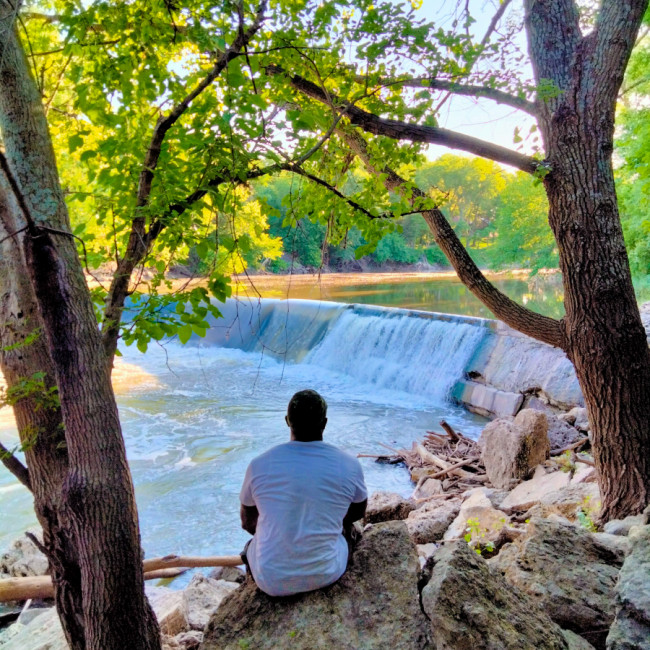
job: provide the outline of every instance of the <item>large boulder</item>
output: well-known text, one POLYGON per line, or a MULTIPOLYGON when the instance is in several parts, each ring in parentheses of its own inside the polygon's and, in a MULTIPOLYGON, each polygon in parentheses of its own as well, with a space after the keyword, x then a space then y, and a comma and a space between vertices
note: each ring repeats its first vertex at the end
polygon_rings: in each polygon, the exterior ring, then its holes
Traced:
POLYGON ((431 500, 418 509, 411 512, 406 520, 407 528, 413 542, 420 545, 437 541, 441 539, 452 522, 458 514, 460 509, 460 500, 454 498, 453 500, 441 501, 431 500))
POLYGON ((422 606, 431 620, 431 630, 436 650, 479 650, 566 649, 568 645, 560 629, 534 601, 525 594, 507 584, 501 576, 491 574, 485 561, 460 540, 446 545, 436 552, 430 580, 422 591, 422 606))
POLYGON ((516 483, 527 478, 535 467, 546 460, 550 453, 550 445, 547 433, 547 419, 544 413, 530 409, 524 409, 513 420, 501 419, 492 421, 484 428, 479 440, 482 450, 481 455, 489 480, 495 488, 510 488, 516 483))
POLYGON ((355 552, 352 566, 337 583, 322 589, 290 597, 270 597, 261 592, 250 579, 225 599, 206 627, 202 650, 227 650, 284 648, 311 650, 336 648, 354 650, 385 648, 396 650, 410 650, 430 648, 427 620, 420 607, 417 585, 418 558, 403 522, 387 522, 372 526, 364 535, 355 552))
POLYGON ((632 548, 621 569, 616 590, 616 617, 607 638, 607 650, 650 650, 650 525, 633 529, 630 534, 632 548))
POLYGON ((557 518, 551 519, 532 518, 529 524, 527 536, 517 542, 505 546, 497 556, 489 561, 492 569, 501 573, 510 584, 525 592, 536 600, 557 624, 582 636, 598 648, 603 648, 608 629, 614 618, 613 602, 617 577, 624 558, 624 552, 616 546, 601 543, 592 535, 585 530, 561 521, 557 518))
POLYGON ((385 521, 398 520, 404 520, 415 507, 414 502, 396 493, 382 491, 378 491, 371 494, 369 498, 365 515, 364 523, 377 523, 385 521))

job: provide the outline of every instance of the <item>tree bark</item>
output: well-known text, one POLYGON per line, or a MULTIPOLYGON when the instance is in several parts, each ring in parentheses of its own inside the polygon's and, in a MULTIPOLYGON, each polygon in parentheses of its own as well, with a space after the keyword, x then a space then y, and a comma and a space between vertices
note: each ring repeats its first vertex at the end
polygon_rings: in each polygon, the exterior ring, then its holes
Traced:
MULTIPOLYGON (((43 529, 44 543, 54 584, 56 603, 67 642, 73 650, 81 650, 85 648, 79 567, 72 532, 66 524, 62 494, 63 485, 68 469, 68 459, 60 407, 40 408, 37 394, 17 401, 13 407, 21 443, 24 447, 36 515, 43 529)), ((55 385, 53 364, 42 331, 42 324, 21 251, 22 234, 14 236, 17 241, 6 240, 0 249, 0 366, 9 390, 16 389, 24 379, 30 378, 36 373, 43 373, 43 385, 49 390, 55 385)), ((12 233, 6 231, 2 224, 11 224, 11 232, 18 230, 17 207, 0 184, 0 238, 4 239, 12 233)))
POLYGON ((605 1, 593 32, 585 37, 580 34, 576 7, 569 0, 526 0, 526 23, 536 79, 551 79, 561 92, 541 107, 540 126, 546 145, 551 172, 544 181, 549 201, 549 222, 557 242, 565 292, 565 351, 575 367, 589 413, 602 502, 601 519, 606 520, 640 512, 650 499, 650 353, 634 293, 619 215, 611 158, 613 143, 616 98, 647 0, 605 1))
MULTIPOLYGON (((12 24, 11 8, 3 1, 4 18, 0 100, 0 123, 8 162, 17 190, 18 205, 25 206, 18 228, 27 227, 23 241, 27 275, 35 297, 58 388, 64 426, 68 463, 61 491, 63 506, 59 512, 61 527, 70 532, 78 564, 83 620, 75 625, 83 627, 85 647, 91 650, 160 649, 160 637, 155 617, 145 597, 136 506, 110 376, 85 279, 72 238, 42 104, 12 24)), ((26 297, 21 293, 18 297, 21 309, 26 297)), ((4 223, 5 229, 10 232, 14 224, 4 223)), ((67 621, 67 611, 58 611, 67 621)))

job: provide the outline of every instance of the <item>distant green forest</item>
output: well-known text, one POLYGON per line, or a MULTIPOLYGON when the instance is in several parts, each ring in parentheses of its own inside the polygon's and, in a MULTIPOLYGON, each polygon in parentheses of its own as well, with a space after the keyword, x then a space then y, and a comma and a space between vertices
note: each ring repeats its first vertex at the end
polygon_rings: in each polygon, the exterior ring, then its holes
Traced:
MULTIPOLYGON (((435 197, 475 261, 483 268, 495 270, 526 268, 534 272, 558 267, 557 246, 548 224, 546 196, 539 182, 522 172, 513 173, 490 161, 448 154, 434 161, 425 161, 416 168, 403 169, 419 187, 435 197)), ((448 261, 435 243, 422 215, 414 214, 395 218, 397 228, 381 238, 372 252, 365 253, 367 243, 355 225, 344 232, 332 230, 333 219, 329 222, 314 219, 305 213, 305 194, 310 191, 308 184, 296 176, 286 173, 256 182, 250 199, 264 206, 253 229, 239 235, 239 242, 245 241, 242 261, 249 269, 280 273, 303 268, 336 271, 368 270, 420 263, 448 267, 448 261), (260 220, 262 211, 269 216, 260 220)), ((632 269, 638 287, 646 292, 650 289, 650 217, 647 197, 650 190, 650 109, 626 110, 623 115, 623 128, 618 150, 622 163, 618 169, 617 183, 621 206, 621 216, 632 269)), ((363 172, 356 169, 348 172, 343 188, 344 193, 353 194, 356 186, 360 186, 363 172)))

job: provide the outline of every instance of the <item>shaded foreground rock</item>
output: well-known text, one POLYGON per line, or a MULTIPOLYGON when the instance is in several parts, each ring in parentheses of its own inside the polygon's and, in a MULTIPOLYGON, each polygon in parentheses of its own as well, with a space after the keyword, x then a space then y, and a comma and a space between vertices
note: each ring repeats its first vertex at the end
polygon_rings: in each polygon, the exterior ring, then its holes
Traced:
POLYGON ((405 526, 401 521, 376 524, 366 532, 355 553, 353 565, 338 583, 316 591, 287 598, 272 598, 261 592, 250 579, 225 599, 206 627, 202 650, 227 650, 285 648, 310 650, 335 648, 354 650, 385 648, 404 650, 431 648, 428 638, 428 622, 420 607, 417 585, 418 558, 405 526))
POLYGON ((364 519, 365 523, 377 523, 385 521, 398 520, 406 519, 410 512, 415 509, 415 504, 409 500, 396 493, 381 491, 377 491, 370 495, 364 519))
POLYGON ((650 526, 644 526, 633 530, 630 534, 632 549, 625 561, 621 570, 616 591, 616 618, 607 638, 607 650, 650 650, 650 526))
POLYGON ((417 544, 424 544, 437 541, 441 539, 452 522, 459 513, 460 505, 460 500, 455 499, 441 502, 433 500, 426 503, 418 509, 410 513, 406 521, 407 528, 413 542, 417 544))
POLYGON ((483 430, 479 440, 482 450, 482 458, 489 480, 495 488, 509 488, 519 481, 526 479, 535 467, 546 460, 550 453, 550 445, 547 433, 548 428, 546 414, 530 409, 524 409, 512 420, 500 419, 490 422, 483 430))
POLYGON ((582 636, 598 648, 603 648, 609 627, 614 619, 614 594, 618 573, 624 558, 623 551, 609 544, 605 546, 585 530, 556 520, 532 518, 528 526, 528 535, 521 541, 505 546, 497 556, 489 561, 491 568, 501 573, 509 583, 534 598, 557 624, 582 636))
POLYGON ((565 649, 569 646, 559 627, 552 622, 548 616, 531 598, 506 583, 500 575, 491 575, 486 562, 463 542, 459 541, 446 545, 435 554, 431 579, 422 592, 423 608, 431 620, 432 634, 436 650, 537 650, 542 648, 546 650, 565 649))

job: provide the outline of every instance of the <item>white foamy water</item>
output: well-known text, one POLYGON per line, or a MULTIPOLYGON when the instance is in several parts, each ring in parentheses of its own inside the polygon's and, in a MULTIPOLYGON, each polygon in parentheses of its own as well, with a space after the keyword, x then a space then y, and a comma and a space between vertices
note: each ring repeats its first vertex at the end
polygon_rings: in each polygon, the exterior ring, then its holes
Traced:
MULTIPOLYGON (((388 454, 383 446, 406 447, 444 419, 470 436, 477 436, 484 421, 446 402, 445 397, 484 334, 484 328, 463 322, 443 322, 396 313, 358 312, 335 305, 263 303, 264 317, 255 318, 255 332, 243 334, 238 344, 245 349, 219 347, 216 341, 184 346, 171 342, 164 350, 153 344, 145 356, 133 348, 123 349, 125 365, 121 383, 130 388, 119 392, 117 398, 139 509, 143 546, 148 556, 180 553, 193 555, 238 553, 249 536, 240 528, 238 495, 247 463, 266 448, 289 439, 284 417, 288 400, 295 391, 310 387, 322 393, 330 405, 325 439, 353 453, 388 454), (290 340, 294 331, 301 331, 299 342, 279 358, 272 356, 267 342, 290 340)), ((35 522, 29 493, 0 467, 1 521, 0 550, 35 522)), ((385 489, 408 495, 413 487, 405 468, 381 465, 366 457, 362 462, 369 490, 385 489)), ((15 445, 15 434, 8 425, 0 428, 0 439, 15 445)))
POLYGON ((307 363, 340 372, 366 384, 428 398, 433 403, 442 404, 447 398, 452 387, 462 375, 464 368, 485 334, 484 328, 462 323, 452 323, 402 315, 393 317, 375 316, 361 316, 347 309, 337 320, 333 327, 319 344, 306 358, 307 363))

